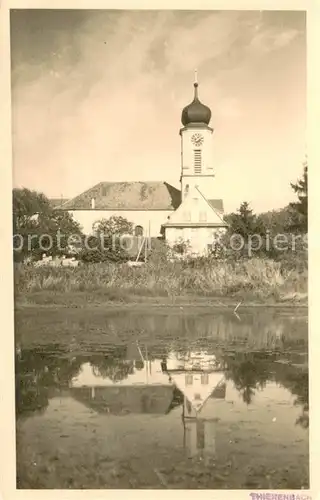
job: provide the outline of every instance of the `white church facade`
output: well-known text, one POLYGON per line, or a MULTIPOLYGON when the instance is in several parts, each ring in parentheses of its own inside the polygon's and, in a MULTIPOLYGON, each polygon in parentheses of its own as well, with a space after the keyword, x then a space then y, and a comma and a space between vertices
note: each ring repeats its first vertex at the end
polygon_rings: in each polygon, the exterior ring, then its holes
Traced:
POLYGON ((223 200, 214 198, 215 188, 213 162, 213 130, 209 125, 211 118, 211 110, 200 102, 198 95, 198 83, 194 82, 194 100, 183 109, 181 117, 182 126, 180 130, 181 144, 181 153, 180 190, 164 181, 154 182, 101 182, 75 197, 56 206, 57 210, 67 210, 81 226, 84 233, 89 235, 93 230, 93 225, 96 221, 114 216, 121 216, 134 224, 136 234, 155 238, 163 235, 169 245, 185 242, 192 253, 205 254, 212 244, 216 233, 225 230, 223 200))

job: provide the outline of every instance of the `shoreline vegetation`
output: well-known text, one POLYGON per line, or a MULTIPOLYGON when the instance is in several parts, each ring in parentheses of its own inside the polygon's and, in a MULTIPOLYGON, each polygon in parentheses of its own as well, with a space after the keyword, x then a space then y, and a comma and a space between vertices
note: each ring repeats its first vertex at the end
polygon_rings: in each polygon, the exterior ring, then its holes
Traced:
POLYGON ((184 305, 193 306, 236 307, 240 302, 242 306, 285 306, 306 307, 308 299, 308 272, 305 266, 299 266, 295 269, 289 268, 282 262, 277 262, 271 259, 253 258, 248 260, 229 262, 210 259, 192 263, 176 262, 150 262, 138 267, 131 267, 126 264, 107 263, 87 264, 73 269, 61 267, 57 268, 47 267, 36 268, 22 264, 15 264, 15 301, 17 307, 36 305, 40 306, 83 307, 105 305, 175 306, 184 305))
POLYGON ((134 242, 137 235, 133 222, 118 216, 97 220, 92 226, 93 234, 87 238, 82 232, 82 228, 69 212, 54 208, 44 194, 24 189, 13 189, 13 247, 15 294, 16 308, 25 305, 72 307, 109 306, 121 305, 127 307, 135 305, 150 307, 154 305, 172 306, 185 305, 189 307, 198 305, 231 307, 236 312, 239 302, 242 307, 250 305, 308 307, 308 164, 304 161, 302 177, 290 185, 298 200, 281 209, 255 215, 248 202, 242 202, 237 212, 224 215, 227 231, 214 236, 206 257, 191 257, 189 241, 183 239, 171 248, 166 243, 165 234, 157 238, 149 238, 149 247, 145 246, 144 264, 141 254, 142 246, 124 247, 122 238, 129 235, 129 242, 134 242), (46 258, 53 261, 51 267, 41 260, 45 251, 46 258), (130 265, 134 260, 139 261, 140 266, 130 265), (101 237, 108 247, 101 246, 101 237))

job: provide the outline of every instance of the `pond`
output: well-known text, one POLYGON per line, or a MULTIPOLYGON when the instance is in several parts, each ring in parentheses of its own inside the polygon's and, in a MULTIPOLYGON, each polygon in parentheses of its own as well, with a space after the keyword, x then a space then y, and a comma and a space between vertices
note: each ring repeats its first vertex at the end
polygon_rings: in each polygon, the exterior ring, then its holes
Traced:
POLYGON ((54 322, 49 311, 38 314, 23 312, 16 320, 16 342, 17 488, 100 489, 115 488, 222 489, 297 489, 309 487, 308 336, 307 315, 257 310, 239 314, 183 311, 154 313, 86 311, 56 312, 54 322))

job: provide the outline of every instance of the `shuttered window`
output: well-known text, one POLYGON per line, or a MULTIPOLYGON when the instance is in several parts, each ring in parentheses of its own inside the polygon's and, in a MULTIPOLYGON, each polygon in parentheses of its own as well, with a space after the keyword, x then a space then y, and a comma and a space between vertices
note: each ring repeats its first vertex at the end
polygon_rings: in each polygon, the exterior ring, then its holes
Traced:
POLYGON ((202 164, 201 150, 199 149, 195 150, 194 151, 194 173, 197 174, 201 174, 202 164))

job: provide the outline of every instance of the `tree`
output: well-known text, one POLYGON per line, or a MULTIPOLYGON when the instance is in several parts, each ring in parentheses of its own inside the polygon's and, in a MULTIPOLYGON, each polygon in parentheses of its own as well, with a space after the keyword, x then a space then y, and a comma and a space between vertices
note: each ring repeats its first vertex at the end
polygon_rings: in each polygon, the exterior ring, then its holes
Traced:
POLYGON ((53 209, 49 201, 44 194, 24 188, 20 189, 13 189, 13 212, 14 260, 22 260, 27 256, 37 259, 44 253, 51 256, 69 253, 69 245, 77 235, 80 241, 82 235, 80 226, 68 212, 53 209))
POLYGON ((225 216, 225 221, 228 225, 227 233, 218 236, 213 243, 213 255, 222 258, 227 258, 232 260, 246 258, 251 256, 248 248, 249 238, 253 235, 258 235, 262 237, 264 233, 264 227, 261 220, 259 218, 250 207, 249 203, 244 201, 236 212, 225 216))
POLYGON ((35 216, 40 213, 50 213, 51 209, 49 201, 43 193, 39 193, 35 191, 32 191, 26 188, 19 189, 18 187, 13 190, 13 227, 15 231, 22 228, 36 226, 36 221, 35 216))
POLYGON ((96 235, 100 235, 102 232, 106 236, 111 236, 132 235, 133 233, 134 224, 126 219, 120 216, 112 216, 108 219, 103 219, 96 221, 93 225, 93 230, 96 235))
POLYGON ((96 262, 94 263, 111 261, 116 262, 124 262, 128 261, 130 257, 127 249, 128 247, 128 241, 124 238, 120 238, 126 235, 133 235, 133 223, 120 216, 113 216, 108 219, 97 220, 92 226, 94 234, 87 240, 86 248, 83 248, 80 255, 80 259, 85 262, 96 262))
POLYGON ((253 212, 249 205, 249 203, 245 201, 240 206, 240 207, 236 213, 232 213, 226 216, 225 219, 229 226, 228 232, 232 234, 238 234, 242 236, 246 241, 249 235, 256 233, 260 234, 263 229, 259 220, 257 216, 253 212))
POLYGON ((303 172, 302 177, 298 179, 296 183, 290 183, 291 187, 296 194, 298 198, 298 202, 291 202, 289 205, 293 218, 292 225, 291 223, 292 229, 301 230, 299 231, 307 232, 308 228, 308 165, 305 161, 303 168, 303 172))
POLYGON ((269 231, 270 235, 273 235, 285 233, 289 231, 291 226, 292 218, 291 211, 288 206, 278 210, 273 210, 259 214, 258 217, 260 223, 265 229, 265 231, 269 231))

